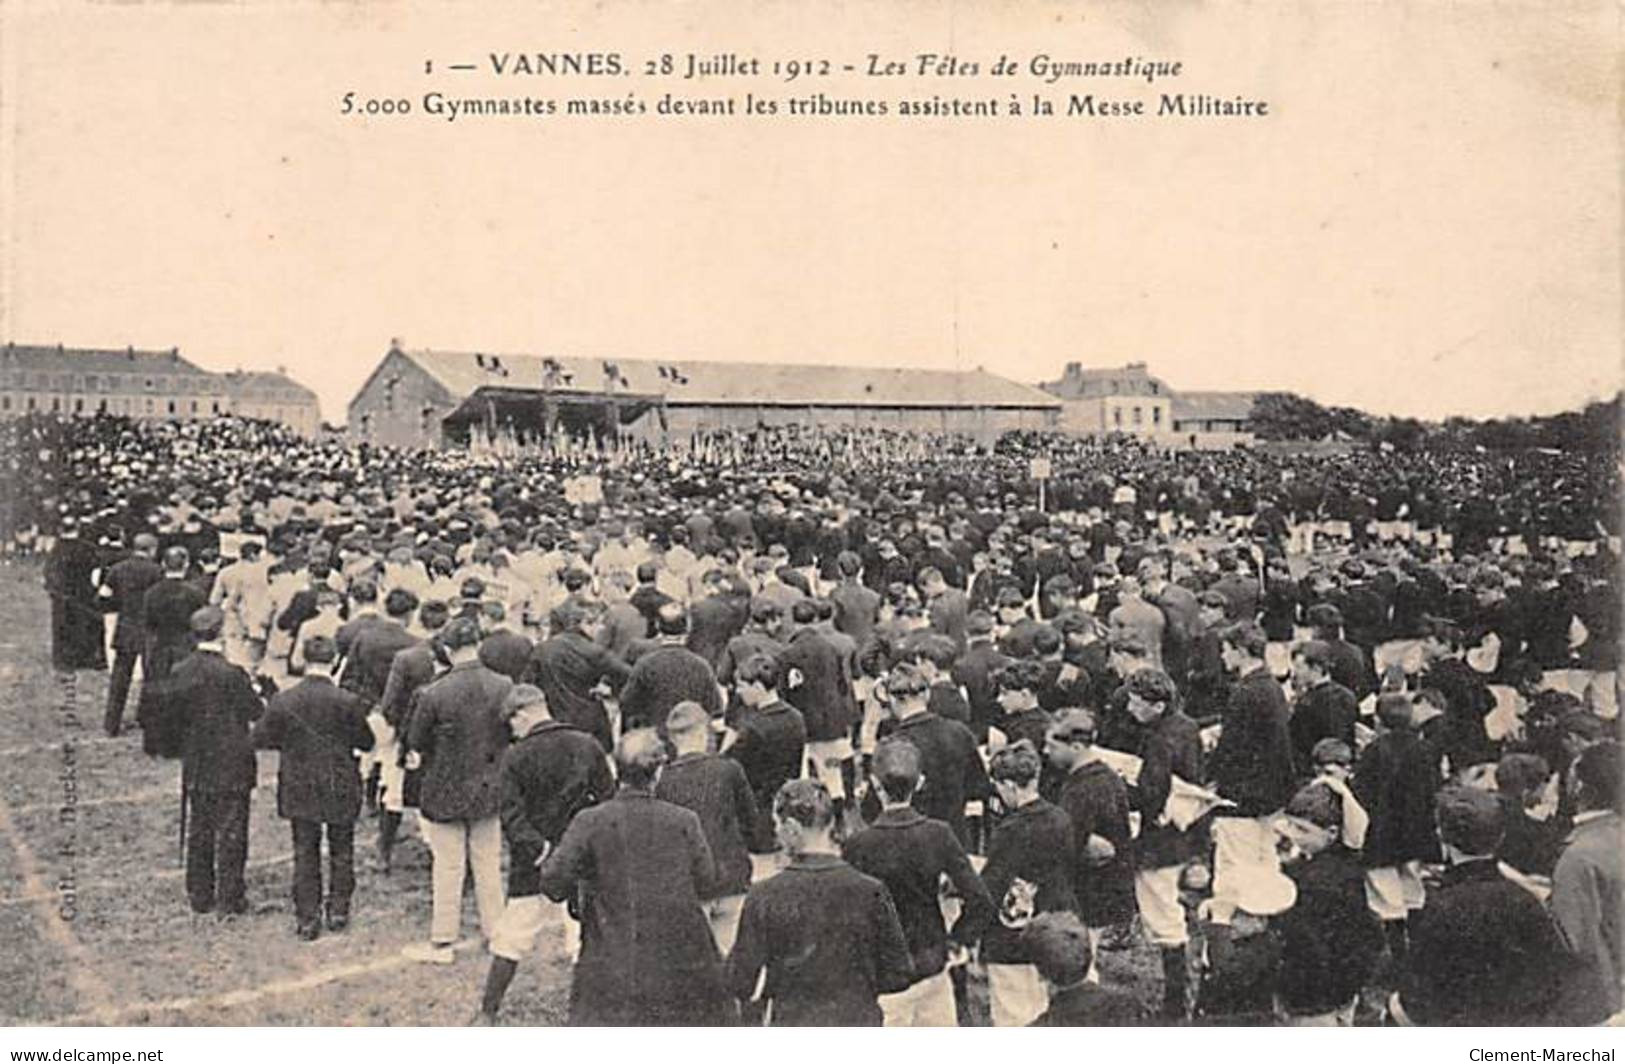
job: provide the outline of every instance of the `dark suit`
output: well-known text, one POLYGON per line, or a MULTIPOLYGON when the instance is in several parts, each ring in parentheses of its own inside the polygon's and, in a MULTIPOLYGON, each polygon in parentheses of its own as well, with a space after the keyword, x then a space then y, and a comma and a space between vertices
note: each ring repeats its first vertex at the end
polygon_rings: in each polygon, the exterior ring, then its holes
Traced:
POLYGON ((346 658, 340 680, 341 687, 359 694, 370 707, 381 706, 395 655, 419 642, 399 622, 384 621, 368 626, 357 634, 346 658))
POLYGON ((624 789, 612 800, 579 812, 540 871, 540 890, 558 902, 576 898, 582 926, 582 946, 572 982, 568 1022, 574 1026, 713 1025, 727 1022, 731 1011, 722 980, 721 962, 699 896, 714 878, 713 862, 696 814, 655 798, 648 792, 624 789))
POLYGON ((680 645, 662 645, 640 656, 621 692, 622 732, 642 727, 654 727, 664 735, 666 717, 679 702, 688 701, 696 702, 714 719, 722 716, 721 696, 711 666, 704 658, 680 645))
POLYGON ((1079 914, 1086 926, 1102 927, 1120 924, 1132 919, 1136 911, 1133 883, 1134 865, 1128 819, 1129 808, 1128 793, 1121 778, 1101 761, 1092 761, 1074 769, 1066 778, 1056 804, 1071 818, 1074 838, 1074 886, 1079 902, 1079 914), (1090 835, 1097 835, 1112 843, 1116 854, 1104 864, 1092 865, 1085 860, 1085 846, 1090 835))
POLYGON ((264 708, 248 674, 213 650, 197 650, 175 666, 165 690, 161 714, 150 728, 183 756, 182 785, 188 809, 186 889, 194 911, 245 912, 244 868, 247 860, 249 799, 258 774, 249 729, 264 708))
POLYGON ((998 703, 998 689, 994 676, 1011 660, 996 648, 991 639, 983 639, 971 644, 954 664, 951 671, 952 679, 964 688, 969 706, 971 731, 980 743, 985 740, 988 727, 996 723, 1001 713, 998 703))
POLYGON ((1177 776, 1189 783, 1200 784, 1205 778, 1201 740, 1196 724, 1183 713, 1170 709, 1144 732, 1140 749, 1142 767, 1136 785, 1130 792, 1131 805, 1141 813, 1141 831, 1137 844, 1137 864, 1140 869, 1162 868, 1182 864, 1196 855, 1202 841, 1201 836, 1193 836, 1171 824, 1159 824, 1172 788, 1172 777, 1177 776))
POLYGON ((873 632, 881 600, 879 594, 860 583, 844 581, 831 591, 829 597, 836 609, 834 620, 836 629, 852 637, 861 647, 873 632))
POLYGON ((363 797, 354 752, 372 749, 375 739, 366 721, 366 705, 358 695, 340 689, 327 677, 309 676, 272 698, 253 734, 254 747, 280 750, 277 800, 279 815, 291 822, 294 850, 293 898, 297 922, 303 927, 319 919, 323 895, 320 855, 324 826, 328 844, 329 869, 326 905, 329 916, 348 916, 354 888, 354 830, 363 797))
POLYGON ((736 739, 726 752, 728 756, 739 762, 752 789, 758 817, 751 833, 753 847, 759 851, 770 851, 773 847, 772 805, 779 788, 787 781, 799 778, 805 763, 806 727, 800 712, 782 701, 776 700, 768 705, 743 711, 738 722, 736 739))
POLYGON ((1140 1026, 1147 1022, 1144 1010, 1129 993, 1088 983, 1081 983, 1053 993, 1047 1009, 1028 1026, 1035 1027, 1107 1027, 1140 1026))
POLYGON ((1434 815, 1435 799, 1441 783, 1437 754, 1413 731, 1390 731, 1379 736, 1361 755, 1352 782, 1352 790, 1371 819, 1362 852, 1369 867, 1392 867, 1411 860, 1437 862, 1441 856, 1434 815))
POLYGON ((849 736, 857 717, 855 698, 840 653, 832 642, 814 629, 804 628, 794 634, 780 659, 784 676, 780 692, 784 700, 800 711, 806 724, 809 742, 823 742, 849 736), (790 672, 795 669, 799 680, 790 672))
MULTIPOLYGON (((102 576, 102 583, 112 594, 111 602, 118 611, 113 638, 114 657, 109 684, 105 723, 107 733, 116 735, 122 729, 123 717, 136 661, 145 653, 144 597, 148 588, 162 579, 162 569, 154 560, 137 554, 115 564, 102 576)), ((144 683, 148 675, 144 666, 143 677, 144 683)))
POLYGON ((499 629, 488 634, 479 645, 479 660, 488 668, 508 678, 516 684, 523 682, 524 676, 529 668, 534 646, 529 638, 506 629, 499 629))
POLYGON ((166 576, 148 588, 143 598, 145 645, 143 660, 143 688, 137 715, 143 729, 143 750, 150 754, 158 753, 160 726, 156 726, 155 719, 167 697, 168 678, 175 665, 191 653, 193 645, 190 623, 191 614, 206 604, 206 597, 191 584, 177 577, 166 576))
POLYGON ((1288 723, 1289 711, 1282 688, 1263 667, 1235 682, 1224 717, 1220 737, 1209 764, 1219 795, 1237 803, 1233 815, 1253 817, 1269 814, 1282 809, 1292 795, 1295 779, 1292 750, 1288 723))
POLYGON ((713 596, 696 601, 690 608, 690 630, 685 645, 715 667, 729 641, 743 630, 748 616, 748 597, 713 596))
POLYGON ((886 886, 830 854, 797 857, 781 874, 753 886, 744 903, 736 945, 727 959, 728 988, 741 1002, 754 1000, 761 973, 767 971, 761 999, 769 1005, 771 1026, 879 1026, 883 1018, 877 996, 908 989, 914 976, 908 944, 886 886))
POLYGON ((1351 691, 1334 681, 1329 680, 1303 692, 1297 699, 1289 723, 1295 763, 1299 776, 1306 777, 1314 773, 1312 750, 1318 741, 1329 738, 1344 741, 1351 753, 1355 750, 1355 724, 1358 717, 1358 705, 1351 691))
POLYGON ((505 751, 501 771, 501 827, 509 849, 508 893, 510 898, 540 894, 540 872, 535 862, 547 844, 558 844, 572 818, 583 809, 608 799, 614 792, 614 782, 605 753, 592 735, 570 724, 555 720, 540 724, 505 751))
POLYGON ((1564 1008, 1583 1010, 1582 994, 1574 993, 1579 980, 1573 963, 1543 905, 1528 891, 1503 878, 1494 859, 1470 860, 1448 868, 1424 907, 1409 916, 1410 969, 1399 996, 1407 1020, 1420 1025, 1524 1026, 1565 1023, 1564 1008))
POLYGON ((909 945, 916 982, 944 971, 946 964, 949 937, 965 948, 975 943, 994 917, 993 903, 953 832, 942 822, 929 819, 912 808, 883 811, 868 828, 856 834, 844 847, 844 858, 859 871, 879 879, 887 886, 909 945), (949 879, 963 903, 963 910, 951 933, 945 928, 939 896, 942 877, 949 879))
POLYGON ((1030 964, 1030 957, 1020 941, 1021 930, 1031 917, 1044 912, 1076 912, 1078 904, 1072 863, 1075 844, 1070 817, 1051 803, 1040 798, 1009 813, 999 820, 991 838, 982 879, 998 914, 984 933, 979 957, 987 964, 1030 964))
POLYGON ((926 816, 945 822, 964 846, 970 842, 965 816, 966 801, 986 799, 990 789, 984 766, 974 738, 963 724, 943 719, 927 712, 917 714, 897 723, 884 737, 908 740, 920 753, 922 784, 913 797, 912 806, 926 816))
POLYGON ((657 798, 693 811, 698 817, 715 866, 715 878, 700 886, 702 900, 745 893, 750 884, 752 868, 747 841, 756 827, 758 816, 754 796, 742 767, 733 760, 709 753, 681 755, 663 768, 655 793, 657 798))
POLYGON ((423 775, 419 806, 423 816, 434 822, 475 821, 496 816, 500 806, 500 762, 508 743, 508 727, 499 713, 512 682, 475 661, 457 664, 447 673, 420 690, 408 729, 406 749, 421 753, 423 775))
POLYGON ((602 679, 612 688, 619 688, 630 674, 629 666, 577 631, 564 631, 542 642, 534 652, 526 678, 542 690, 554 719, 572 724, 594 736, 607 753, 613 748, 613 741, 608 715, 602 699, 592 691, 602 679))

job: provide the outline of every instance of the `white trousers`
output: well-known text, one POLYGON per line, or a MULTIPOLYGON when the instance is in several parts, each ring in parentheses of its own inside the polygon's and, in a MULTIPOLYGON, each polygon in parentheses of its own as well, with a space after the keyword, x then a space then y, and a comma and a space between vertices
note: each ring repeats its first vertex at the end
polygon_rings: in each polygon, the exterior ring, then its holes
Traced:
POLYGON ((474 821, 435 822, 423 818, 424 831, 432 854, 432 916, 430 938, 436 944, 449 944, 456 941, 460 932, 463 887, 466 875, 472 869, 481 932, 488 939, 493 937, 504 908, 504 887, 501 877, 501 834, 499 817, 494 816, 474 821))
POLYGON ((881 995, 878 1000, 884 1016, 884 1025, 888 1027, 954 1027, 958 1026, 951 979, 945 971, 920 981, 900 993, 881 995))
POLYGON ((1150 944, 1159 948, 1172 948, 1186 945, 1188 941, 1186 914, 1180 899, 1180 878, 1184 868, 1182 864, 1159 868, 1143 869, 1136 872, 1134 881, 1136 898, 1145 937, 1150 944))
POLYGON ((1276 835, 1269 818, 1219 817, 1213 821, 1212 833, 1215 845, 1215 861, 1212 906, 1214 921, 1226 925, 1244 895, 1246 884, 1262 875, 1279 872, 1279 858, 1275 848, 1276 835))
POLYGON ((1047 989, 1036 967, 1030 964, 986 964, 992 1022, 994 1027, 1025 1027, 1043 1013, 1048 1003, 1047 989))

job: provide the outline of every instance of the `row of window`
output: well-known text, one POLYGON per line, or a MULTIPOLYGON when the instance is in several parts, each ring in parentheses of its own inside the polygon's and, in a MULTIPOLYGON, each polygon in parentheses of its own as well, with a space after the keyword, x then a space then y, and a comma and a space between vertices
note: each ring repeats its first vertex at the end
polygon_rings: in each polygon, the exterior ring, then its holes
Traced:
MULTIPOLYGON (((1130 408, 1132 426, 1140 427, 1144 425, 1143 408, 1137 405, 1130 408)), ((1154 426, 1160 426, 1162 422, 1162 407, 1154 405, 1151 409, 1151 421, 1154 426)), ((1114 407, 1112 412, 1115 427, 1122 428, 1124 424, 1123 407, 1114 407)))
MULTIPOLYGON (((52 395, 46 396, 0 394, 0 413, 39 411, 82 414, 99 412, 120 415, 155 415, 161 413, 173 416, 198 416, 206 411, 201 400, 195 399, 185 400, 123 397, 105 398, 97 397, 52 395)), ((222 412, 222 400, 207 400, 207 413, 218 414, 222 412)), ((228 404, 235 410, 235 403, 228 404)))
MULTIPOLYGON (((106 375, 14 371, 0 373, 0 387, 34 390, 119 393, 126 392, 168 393, 172 391, 211 391, 210 384, 218 388, 225 387, 215 382, 193 376, 177 377, 164 376, 106 375)), ((305 396, 291 389, 280 389, 273 392, 260 392, 254 397, 263 400, 283 400, 297 403, 305 396)))

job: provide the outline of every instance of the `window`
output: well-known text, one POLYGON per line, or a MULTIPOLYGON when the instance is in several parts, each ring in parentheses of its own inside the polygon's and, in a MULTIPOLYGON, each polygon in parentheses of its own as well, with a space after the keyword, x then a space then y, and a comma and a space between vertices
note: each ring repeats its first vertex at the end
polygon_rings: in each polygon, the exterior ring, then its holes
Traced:
POLYGON ((1154 424, 1159 425, 1162 423, 1162 408, 1159 406, 1152 408, 1152 418, 1154 424))
POLYGON ((37 406, 37 402, 35 396, 29 396, 27 399, 27 409, 31 411, 35 410, 37 406))
POLYGON ((149 377, 145 379, 144 383, 146 391, 150 391, 154 390, 155 382, 153 378, 149 377))
POLYGON ((1143 421, 1143 414, 1141 406, 1134 406, 1132 409, 1132 420, 1135 426, 1141 425, 1143 421))
POLYGON ((1150 394, 1155 395, 1159 394, 1159 387, 1158 383, 1153 381, 1149 384, 1150 390, 1150 394))
POLYGON ((99 387, 99 379, 94 375, 87 375, 84 379, 85 390, 90 391, 96 391, 99 387))
POLYGON ((153 413, 155 408, 154 400, 150 397, 145 400, 145 412, 149 414, 153 413))
POLYGON ((98 413, 106 413, 108 409, 108 402, 105 398, 98 401, 98 413))
POLYGON ((0 396, 0 411, 10 411, 12 406, 12 400, 10 395, 0 396))
POLYGON ((85 400, 81 397, 76 397, 74 400, 74 413, 84 413, 85 400))
POLYGON ((213 401, 211 404, 211 412, 215 414, 220 414, 220 405, 218 401, 213 401))
POLYGON ((198 412, 199 408, 198 400, 194 399, 190 401, 190 413, 195 416, 198 412))
POLYGON ((1122 412, 1122 408, 1113 408, 1113 414, 1114 426, 1121 428, 1123 421, 1122 412))
POLYGON ((57 396, 53 396, 51 400, 51 410, 54 412, 60 412, 61 408, 61 398, 57 396))
POLYGON ((173 415, 176 413, 176 402, 173 400, 169 400, 166 405, 168 414, 173 415))

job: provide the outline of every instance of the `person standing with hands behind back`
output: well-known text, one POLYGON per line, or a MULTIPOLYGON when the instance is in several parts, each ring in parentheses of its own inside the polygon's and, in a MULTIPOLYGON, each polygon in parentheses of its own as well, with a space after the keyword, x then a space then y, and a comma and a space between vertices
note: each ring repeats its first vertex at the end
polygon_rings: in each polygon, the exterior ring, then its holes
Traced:
POLYGON ((325 912, 327 930, 337 932, 348 926, 354 886, 354 832, 363 796, 354 751, 372 749, 375 739, 366 719, 366 708, 359 696, 339 688, 331 678, 338 647, 331 637, 320 635, 307 638, 302 647, 306 673, 294 687, 274 695, 252 735, 255 748, 279 750, 278 813, 291 823, 295 861, 293 891, 297 937, 310 942, 321 933, 323 910, 321 842, 325 831, 329 862, 325 912))
MULTIPOLYGON (((541 894, 540 867, 577 813, 614 795, 615 784, 607 758, 595 737, 582 728, 554 719, 540 689, 527 684, 514 687, 504 699, 503 711, 514 742, 503 755, 501 774, 501 823, 509 851, 508 900, 489 943, 492 959, 475 1024, 493 1025, 521 958, 534 947, 551 906, 541 894)), ((560 911, 559 917, 568 928, 571 919, 560 911)), ((575 952, 567 941, 566 953, 575 952)))

